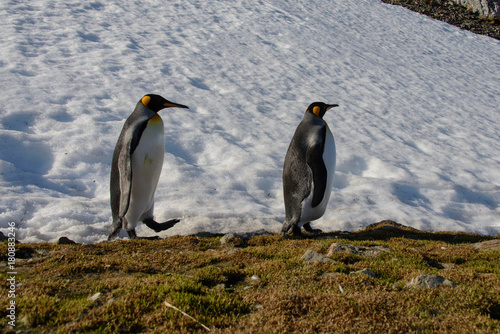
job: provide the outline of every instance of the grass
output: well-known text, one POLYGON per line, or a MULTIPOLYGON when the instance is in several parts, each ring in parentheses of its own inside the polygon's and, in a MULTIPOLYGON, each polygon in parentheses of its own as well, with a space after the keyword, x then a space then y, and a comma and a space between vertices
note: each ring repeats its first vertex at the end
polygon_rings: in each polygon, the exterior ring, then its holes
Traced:
MULTIPOLYGON (((120 241, 87 245, 17 244, 16 283, 22 283, 16 289, 16 328, 7 325, 7 311, 5 307, 0 308, 0 331, 44 333, 202 333, 207 331, 200 324, 204 324, 216 333, 492 333, 500 332, 500 250, 482 252, 471 247, 472 243, 494 237, 460 233, 428 233, 397 225, 379 224, 351 234, 332 233, 304 239, 286 239, 276 235, 234 240, 239 247, 220 245, 220 237, 198 238, 194 236, 175 237, 154 241, 142 240, 120 241), (335 262, 303 262, 300 257, 309 249, 325 254, 332 242, 371 246, 378 245, 388 247, 393 251, 370 258, 343 252, 336 253, 331 257, 335 262), (412 278, 424 273, 440 275, 456 283, 456 287, 441 287, 433 289, 416 289, 405 286, 412 278), (360 274, 349 274, 367 267, 376 274, 376 278, 360 274), (196 321, 165 305, 165 301, 192 316, 196 321), (100 292, 95 301, 89 298, 100 292)), ((0 305, 8 305, 8 285, 4 284, 0 293, 0 305)), ((3 264, 7 259, 7 243, 0 243, 3 264)), ((4 270, 1 275, 5 282, 7 277, 4 270)))

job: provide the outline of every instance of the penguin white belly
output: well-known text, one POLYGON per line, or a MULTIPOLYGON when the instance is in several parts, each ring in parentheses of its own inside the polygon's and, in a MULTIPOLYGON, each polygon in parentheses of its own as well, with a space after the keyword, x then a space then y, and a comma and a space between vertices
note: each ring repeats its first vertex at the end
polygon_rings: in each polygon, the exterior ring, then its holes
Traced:
POLYGON ((132 170, 132 178, 129 208, 125 216, 130 228, 133 224, 134 228, 138 221, 150 217, 146 217, 152 214, 152 210, 154 205, 154 196, 159 178, 161 173, 164 157, 164 130, 163 123, 159 115, 155 115, 152 119, 150 119, 146 128, 143 132, 138 145, 131 156, 132 170))
POLYGON ((301 218, 299 222, 300 227, 306 223, 318 219, 325 213, 330 196, 333 185, 333 179, 336 163, 336 151, 334 138, 330 130, 327 125, 326 131, 324 152, 322 157, 327 171, 327 178, 325 192, 322 200, 319 205, 313 208, 311 204, 312 202, 314 191, 314 182, 312 182, 310 195, 303 200, 301 218))

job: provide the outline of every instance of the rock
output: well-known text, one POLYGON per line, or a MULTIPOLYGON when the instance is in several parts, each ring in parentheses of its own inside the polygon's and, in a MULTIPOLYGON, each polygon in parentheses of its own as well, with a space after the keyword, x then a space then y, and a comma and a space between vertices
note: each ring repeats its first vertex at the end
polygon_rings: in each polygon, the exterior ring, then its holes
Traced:
POLYGON ((473 244, 472 246, 476 249, 480 251, 483 251, 496 250, 500 249, 500 239, 493 239, 495 240, 490 240, 473 244))
POLYGON ((42 249, 35 249, 35 252, 40 255, 43 256, 49 256, 49 254, 50 254, 48 250, 42 249))
POLYGON ((95 302, 101 298, 102 294, 101 292, 98 292, 96 293, 92 296, 87 299, 90 300, 94 302, 95 302))
POLYGON ((377 276, 374 272, 367 268, 364 268, 364 269, 357 271, 349 273, 352 275, 355 274, 362 274, 376 278, 377 276))
POLYGON ((0 231, 0 241, 5 240, 9 239, 3 234, 4 233, 0 231))
POLYGON ((78 244, 74 241, 73 241, 66 237, 60 237, 58 241, 57 240, 57 244, 62 244, 73 245, 78 244))
POLYGON ((455 264, 453 263, 441 263, 442 269, 446 270, 455 269, 455 264))
POLYGON ((220 242, 222 246, 223 245, 229 243, 229 241, 237 237, 236 236, 236 235, 232 233, 227 233, 229 234, 225 234, 222 238, 221 236, 220 242))
POLYGON ((263 305, 259 303, 254 303, 253 307, 256 309, 262 309, 263 307, 263 305))
POLYGON ((328 258, 337 252, 346 252, 357 255, 368 257, 376 257, 383 253, 387 253, 393 251, 387 247, 379 246, 375 246, 369 247, 357 245, 351 245, 340 243, 333 243, 330 247, 327 254, 328 258))
POLYGON ((457 285, 453 282, 441 276, 435 275, 424 274, 416 277, 411 280, 411 282, 407 283, 408 288, 409 287, 420 288, 436 288, 442 285, 449 286, 455 286, 457 285))
POLYGON ((321 254, 311 250, 307 250, 303 256, 300 258, 304 261, 313 262, 334 262, 333 260, 321 254))

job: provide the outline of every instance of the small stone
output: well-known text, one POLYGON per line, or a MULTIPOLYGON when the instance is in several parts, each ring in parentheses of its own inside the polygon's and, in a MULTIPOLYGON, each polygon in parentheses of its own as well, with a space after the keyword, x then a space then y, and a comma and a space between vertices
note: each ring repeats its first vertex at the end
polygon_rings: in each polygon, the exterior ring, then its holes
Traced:
POLYGON ((304 261, 315 262, 334 262, 333 260, 321 254, 311 250, 307 250, 303 256, 300 258, 304 261))
POLYGON ((94 302, 95 302, 100 299, 100 298, 102 294, 103 293, 99 292, 96 293, 92 296, 87 299, 90 300, 94 302))
POLYGON ((36 253, 42 256, 49 256, 49 251, 44 249, 35 249, 36 253))
POLYGON ((255 309, 262 309, 263 308, 262 304, 258 303, 256 303, 253 305, 255 309))
POLYGON ((229 243, 230 240, 236 238, 235 234, 231 233, 227 233, 229 234, 225 234, 222 238, 221 236, 220 242, 222 246, 223 245, 229 243))
POLYGON ((349 273, 352 274, 362 274, 376 278, 377 276, 374 272, 367 268, 364 268, 364 269, 357 271, 349 273))
POLYGON ((260 280, 260 278, 258 276, 254 275, 253 275, 249 278, 252 280, 260 280))
POLYGON ((416 277, 411 280, 411 282, 407 283, 408 288, 409 287, 422 288, 436 288, 442 285, 449 286, 455 286, 457 285, 453 282, 441 276, 435 275, 424 274, 416 277))
POLYGON ((441 267, 442 266, 444 270, 448 270, 453 269, 455 268, 455 264, 451 263, 441 263, 441 267))

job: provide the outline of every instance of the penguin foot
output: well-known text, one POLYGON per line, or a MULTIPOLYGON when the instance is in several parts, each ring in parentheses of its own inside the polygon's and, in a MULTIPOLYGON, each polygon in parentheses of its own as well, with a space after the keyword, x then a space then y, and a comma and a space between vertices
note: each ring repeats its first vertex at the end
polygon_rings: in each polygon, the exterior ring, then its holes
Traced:
POLYGON ((119 233, 122 227, 122 223, 120 219, 119 221, 113 222, 111 231, 108 237, 108 241, 110 241, 118 236, 119 233))
POLYGON ((301 237, 302 235, 300 227, 296 225, 294 225, 292 229, 292 235, 295 237, 301 237))
POLYGON ((285 237, 291 232, 293 237, 299 237, 299 238, 303 236, 301 232, 301 228, 295 224, 291 224, 287 223, 283 226, 281 233, 282 236, 285 237))
POLYGON ((127 231, 127 232, 131 240, 134 239, 151 240, 159 240, 162 239, 158 236, 144 237, 137 237, 135 230, 136 229, 129 231, 127 231))
POLYGON ((143 223, 147 226, 152 229, 156 232, 160 232, 168 229, 172 227, 180 221, 179 219, 175 219, 169 220, 163 223, 159 223, 154 220, 155 219, 150 218, 144 220, 143 223))
POLYGON ((316 234, 322 233, 324 232, 320 229, 313 229, 310 224, 311 223, 307 223, 303 225, 304 230, 309 233, 316 234))
POLYGON ((110 241, 111 241, 117 237, 119 230, 118 231, 114 231, 110 233, 107 240, 110 241))
POLYGON ((135 230, 136 229, 131 229, 133 230, 127 230, 127 233, 130 239, 136 239, 137 237, 135 230))

